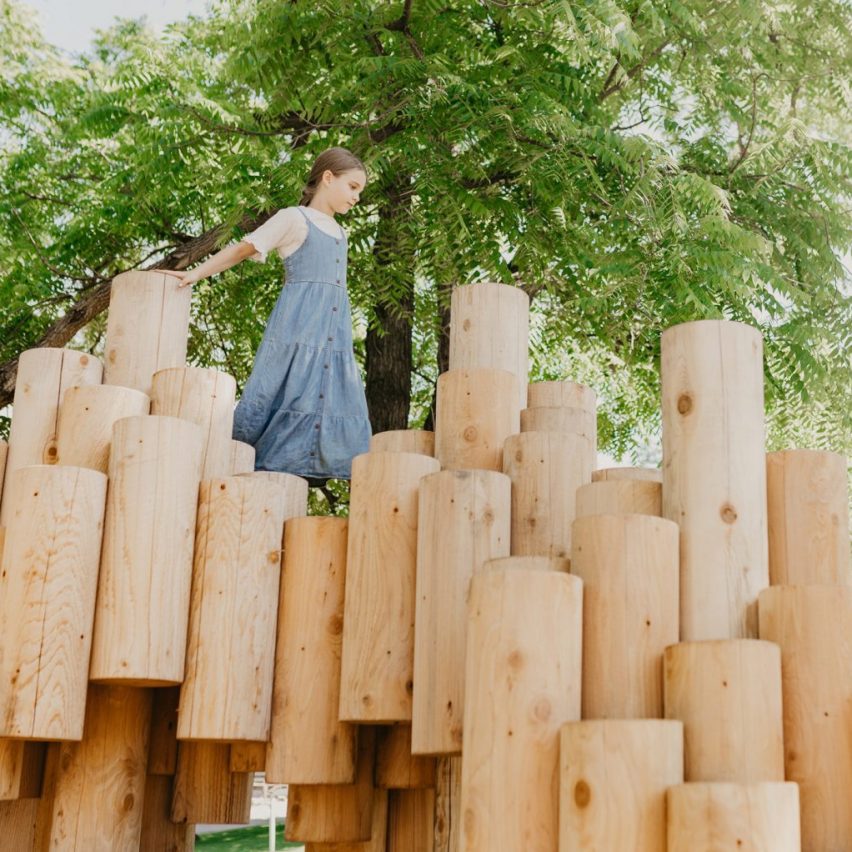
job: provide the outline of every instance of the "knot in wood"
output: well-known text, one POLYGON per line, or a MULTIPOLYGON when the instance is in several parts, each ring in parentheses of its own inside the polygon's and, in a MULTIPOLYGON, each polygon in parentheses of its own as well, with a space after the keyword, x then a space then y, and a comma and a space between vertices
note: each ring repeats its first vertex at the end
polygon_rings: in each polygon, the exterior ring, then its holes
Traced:
POLYGON ((591 792, 588 783, 583 780, 579 780, 575 785, 574 790, 574 801, 578 808, 584 808, 589 805, 591 798, 591 792))
POLYGON ((729 503, 725 503, 720 510, 720 516, 726 524, 733 524, 738 519, 738 515, 734 507, 729 503))
POLYGON ((678 397, 677 404, 677 410, 682 415, 686 415, 690 413, 693 407, 693 402, 691 394, 687 393, 683 393, 678 397))
POLYGON ((478 435, 478 429, 474 426, 469 426, 464 429, 463 434, 463 439, 468 442, 473 442, 477 439, 478 435))

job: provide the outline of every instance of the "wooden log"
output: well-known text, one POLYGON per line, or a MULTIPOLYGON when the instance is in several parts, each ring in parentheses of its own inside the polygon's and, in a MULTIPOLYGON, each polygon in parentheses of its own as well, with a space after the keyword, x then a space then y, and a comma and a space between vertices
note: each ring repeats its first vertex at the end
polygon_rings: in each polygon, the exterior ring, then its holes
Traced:
POLYGON ((10 801, 0 801, 0 837, 2 837, 2 848, 15 852, 34 849, 37 816, 39 799, 21 799, 10 801))
POLYGON ((582 579, 584 585, 582 714, 584 719, 662 718, 663 714, 663 652, 678 639, 678 525, 666 520, 645 515, 597 515, 578 519, 574 525, 574 542, 572 554, 572 573, 582 579))
POLYGON ((387 852, 388 806, 388 791, 383 789, 375 789, 373 795, 372 822, 370 839, 362 842, 354 842, 306 843, 304 848, 305 852, 387 852))
POLYGON ((231 772, 265 772, 268 743, 254 742, 231 743, 229 766, 231 772))
POLYGON ((282 504, 285 520, 305 516, 307 512, 308 492, 308 483, 306 479, 292 474, 269 471, 255 471, 242 475, 251 478, 262 479, 276 483, 280 500, 282 504))
POLYGON ((82 738, 94 614, 108 478, 98 471, 76 467, 37 465, 14 470, 9 481, 17 499, 8 518, 0 580, 0 632, 5 650, 0 656, 0 737, 46 740, 78 740, 82 738))
POLYGON ((514 571, 478 573, 471 582, 466 668, 461 845, 465 852, 516 852, 521 849, 558 850, 559 762, 559 731, 565 722, 580 719, 582 635, 582 580, 553 571, 514 571))
POLYGON ((38 798, 41 794, 46 749, 44 743, 7 739, 0 739, 0 801, 30 798, 38 798))
POLYGON ((685 781, 728 781, 740 783, 784 780, 784 752, 781 683, 781 658, 778 646, 770 642, 755 640, 709 640, 674 645, 666 649, 664 660, 664 698, 666 718, 681 720, 684 724, 685 781))
POLYGON ((150 396, 153 376, 160 369, 185 366, 190 314, 191 288, 180 287, 178 279, 173 276, 154 271, 132 271, 116 275, 112 280, 105 346, 104 383, 139 389, 150 396))
POLYGON ((151 691, 119 686, 92 685, 89 689, 84 737, 80 743, 62 743, 51 820, 51 848, 84 852, 111 852, 118 849, 138 849, 140 844, 152 702, 151 691))
POLYGON ((847 461, 842 454, 810 450, 789 450, 767 454, 767 484, 770 582, 774 585, 852 585, 852 564, 850 560, 847 461))
POLYGON ((515 375, 503 370, 471 369, 467 370, 451 370, 440 375, 437 384, 435 454, 443 469, 486 469, 502 471, 503 444, 508 437, 520 431, 520 408, 514 403, 517 393, 517 379, 515 375))
POLYGON ((661 469, 641 467, 615 467, 599 469, 592 472, 592 483, 605 482, 624 481, 657 483, 662 484, 663 480, 663 473, 661 469))
POLYGON ((681 639, 692 640, 756 637, 757 633, 756 596, 769 584, 766 509, 762 340, 757 329, 740 323, 708 320, 677 325, 662 334, 663 516, 678 523, 681 531, 681 639))
POLYGON ((612 480, 594 481, 579 488, 576 493, 576 517, 607 514, 640 514, 661 517, 662 513, 662 483, 628 479, 626 480, 612 480))
POLYGON ((397 452, 418 453, 435 457, 435 435, 433 431, 412 429, 405 429, 376 433, 370 438, 369 452, 397 452))
POLYGON ((173 367, 157 371, 152 378, 151 403, 151 414, 181 418, 194 423, 202 429, 203 440, 201 480, 226 477, 231 474, 232 460, 232 436, 236 388, 235 379, 227 373, 209 368, 185 367, 173 367))
POLYGON ((801 807, 803 852, 822 852, 852 848, 852 810, 849 806, 849 794, 852 789, 852 588, 825 586, 800 587, 777 586, 762 592, 759 603, 761 637, 781 647, 786 779, 799 784, 801 807))
POLYGON ((594 849, 618 852, 666 852, 666 788, 683 782, 683 726, 680 722, 652 719, 633 719, 572 722, 562 726, 560 745, 560 813, 559 846, 561 850, 594 849))
POLYGON ((543 408, 565 408, 582 409, 594 412, 597 406, 597 396, 594 390, 587 386, 568 380, 540 381, 529 383, 527 389, 526 407, 530 409, 543 408))
POLYGON ((570 573, 570 560, 565 558, 538 556, 510 556, 506 557, 494 558, 483 563, 480 570, 486 571, 519 569, 554 571, 565 573, 570 573))
POLYGON ((569 435, 583 439, 585 450, 594 466, 597 461, 597 417, 595 409, 560 407, 523 408, 520 413, 520 432, 555 432, 569 435))
POLYGON ((795 783, 764 782, 748 784, 724 783, 689 783, 671 787, 667 793, 668 828, 667 833, 668 852, 697 852, 701 850, 740 850, 744 852, 798 852, 803 848, 800 844, 799 791, 795 783))
POLYGON ((529 363, 529 297, 522 288, 496 283, 475 283, 454 288, 451 297, 451 315, 449 361, 449 370, 463 370, 481 368, 491 368, 510 371, 517 377, 516 391, 519 409, 526 406, 529 363))
POLYGON ((14 503, 14 498, 8 485, 11 474, 22 467, 55 463, 57 456, 56 438, 59 410, 67 390, 73 386, 100 384, 103 366, 97 358, 82 352, 53 348, 38 348, 23 352, 19 360, 4 477, 3 501, 0 505, 0 526, 5 526, 14 503))
POLYGON ((230 475, 237 475, 254 472, 255 459, 256 453, 255 449, 252 445, 232 439, 230 443, 230 467, 229 471, 230 475))
POLYGON ((147 775, 175 775, 176 769, 178 744, 176 734, 180 687, 168 687, 153 690, 152 705, 152 717, 147 775))
POLYGON ((571 528, 576 515, 576 493, 578 488, 589 482, 593 461, 586 451, 585 441, 574 436, 549 432, 526 432, 506 438, 503 455, 503 471, 512 481, 512 508, 511 555, 548 556, 562 558, 569 557, 571 552, 571 528))
POLYGON ((266 742, 269 738, 277 612, 281 570, 281 547, 285 517, 277 484, 267 479, 241 476, 205 480, 200 484, 185 675, 181 689, 177 739, 266 742))
POLYGON ((338 720, 348 529, 348 519, 329 516, 313 516, 286 521, 284 536, 284 566, 280 593, 271 733, 266 758, 266 778, 273 783, 354 783, 357 747, 355 726, 338 720))
POLYGON ((144 801, 142 827, 139 852, 192 852, 195 847, 195 826, 187 823, 174 823, 170 817, 174 778, 166 775, 148 775, 146 779, 144 801))
POLYGON ((461 757, 437 757, 437 775, 434 828, 434 852, 458 852, 461 847, 460 831, 461 827, 461 757))
POLYGON ((174 778, 171 819, 175 823, 244 824, 249 821, 251 808, 251 796, 254 778, 253 773, 236 773, 230 771, 230 746, 226 743, 191 741, 181 741, 178 747, 177 769, 174 778))
POLYGON ((511 481, 506 475, 492 471, 472 470, 468 471, 443 471, 424 478, 420 484, 417 554, 417 584, 412 745, 414 754, 460 754, 462 745, 465 686, 464 665, 467 629, 467 602, 470 579, 489 559, 509 555, 511 499, 511 481))
POLYGON ((344 721, 381 723, 411 720, 414 643, 415 591, 418 515, 418 487, 422 477, 439 470, 437 459, 414 453, 366 453, 353 459, 349 519, 339 718, 344 721))
POLYGON ((434 852, 434 826, 435 792, 434 788, 420 788, 418 789, 393 789, 389 791, 388 812, 387 852, 434 852))
POLYGON ((436 784, 436 759, 431 757, 417 756, 412 754, 411 743, 411 726, 400 724, 383 729, 378 732, 375 778, 376 787, 391 789, 409 789, 434 788, 436 784))
POLYGON ((371 839, 373 802, 374 795, 373 776, 375 752, 375 728, 366 725, 359 730, 358 752, 355 782, 351 784, 337 785, 293 785, 289 786, 285 836, 287 840, 309 842, 348 842, 367 841, 371 839))
POLYGON ((139 390, 112 385, 88 385, 68 388, 59 410, 57 433, 57 460, 59 464, 91 468, 106 474, 108 469, 113 427, 116 421, 124 417, 148 415, 150 406, 150 398, 139 390))
POLYGON ((193 553, 202 442, 199 426, 177 418, 151 416, 124 418, 115 424, 111 453, 105 526, 90 673, 91 680, 142 686, 167 686, 183 682, 193 553))

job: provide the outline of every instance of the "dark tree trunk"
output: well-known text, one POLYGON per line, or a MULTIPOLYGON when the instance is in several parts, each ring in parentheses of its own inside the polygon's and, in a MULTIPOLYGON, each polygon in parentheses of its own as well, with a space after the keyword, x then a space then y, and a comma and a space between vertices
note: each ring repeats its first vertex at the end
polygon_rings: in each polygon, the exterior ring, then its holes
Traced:
MULTIPOLYGON (((438 377, 449 369, 451 302, 451 297, 454 285, 449 285, 440 285, 438 297, 438 313, 437 317, 438 327, 437 372, 438 377)), ((434 430, 435 423, 437 388, 436 384, 429 412, 423 426, 425 430, 434 430)))

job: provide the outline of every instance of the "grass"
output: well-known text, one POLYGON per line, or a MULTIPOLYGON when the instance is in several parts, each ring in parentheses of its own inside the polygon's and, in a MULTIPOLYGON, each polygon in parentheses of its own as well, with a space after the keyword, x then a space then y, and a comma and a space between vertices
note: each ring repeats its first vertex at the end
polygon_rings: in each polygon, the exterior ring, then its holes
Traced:
MULTIPOLYGON (((264 825, 250 827, 199 835, 196 841, 195 848, 204 852, 268 852, 268 826, 264 825)), ((305 844, 283 841, 283 824, 278 824, 276 828, 276 850, 300 848, 305 844)))

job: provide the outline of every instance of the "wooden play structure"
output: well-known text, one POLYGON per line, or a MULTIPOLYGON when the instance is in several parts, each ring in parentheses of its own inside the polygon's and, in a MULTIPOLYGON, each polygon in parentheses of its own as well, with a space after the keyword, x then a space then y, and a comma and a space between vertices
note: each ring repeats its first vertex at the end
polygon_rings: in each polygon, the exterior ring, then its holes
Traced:
POLYGON ((113 285, 104 361, 72 350, 37 349, 21 355, 9 443, 0 443, 0 848, 16 852, 188 852, 198 823, 239 824, 248 821, 254 773, 290 787, 286 836, 315 852, 850 852, 852 841, 852 602, 846 459, 834 453, 798 449, 765 454, 762 343, 758 330, 732 321, 697 321, 662 334, 663 469, 596 469, 596 394, 573 381, 528 382, 529 300, 521 289, 493 283, 459 286, 452 295, 450 369, 438 378, 435 433, 415 430, 374 435, 368 453, 354 458, 349 518, 307 516, 308 482, 294 475, 254 471, 254 449, 231 439, 235 386, 232 376, 185 364, 191 291, 160 272, 120 274, 113 285))

